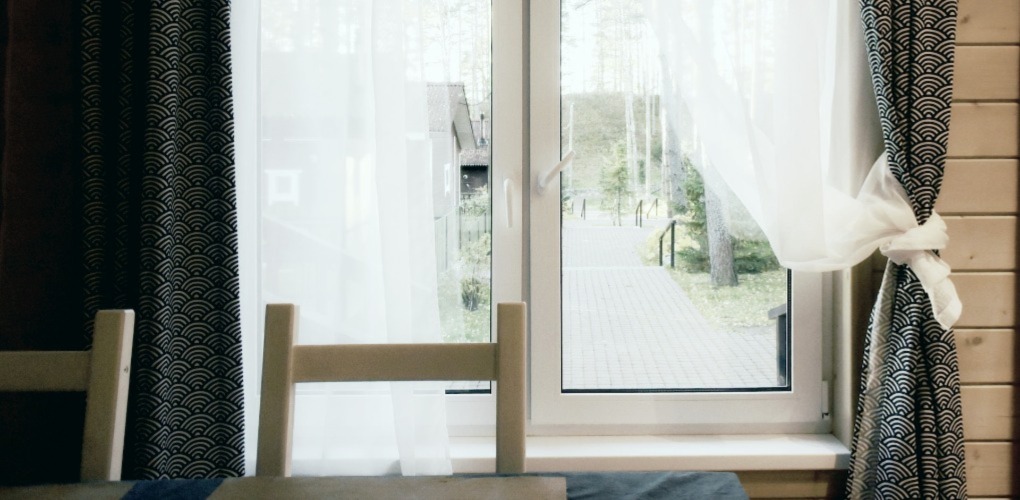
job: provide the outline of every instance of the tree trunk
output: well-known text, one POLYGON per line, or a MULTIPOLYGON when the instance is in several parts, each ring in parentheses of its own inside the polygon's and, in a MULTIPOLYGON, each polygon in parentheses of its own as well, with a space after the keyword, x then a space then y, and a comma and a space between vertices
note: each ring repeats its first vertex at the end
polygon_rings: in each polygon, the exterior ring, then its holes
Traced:
POLYGON ((625 94, 625 127, 626 143, 625 150, 626 162, 629 180, 629 188, 634 189, 638 184, 636 153, 636 138, 633 102, 633 94, 629 89, 625 94))
MULTIPOLYGON (((733 245, 732 239, 726 227, 721 200, 706 180, 704 188, 704 196, 709 249, 710 273, 711 282, 713 286, 736 286, 738 282, 734 264, 733 245)), ((702 22, 707 26, 713 25, 713 6, 706 9, 701 10, 702 22)), ((712 37, 707 36, 705 46, 707 53, 712 53, 713 48, 712 37)))
POLYGON ((684 189, 684 185, 686 181, 686 169, 682 160, 681 145, 678 132, 679 124, 675 122, 681 115, 679 109, 673 109, 679 105, 673 93, 672 76, 668 70, 669 64, 664 54, 660 52, 660 63, 662 70, 660 74, 661 88, 659 103, 660 129, 662 146, 660 163, 662 182, 662 195, 667 199, 667 213, 669 217, 673 217, 687 208, 688 202, 684 189))
POLYGON ((644 180, 644 198, 649 198, 651 194, 652 178, 652 164, 651 160, 652 136, 652 102, 650 91, 650 87, 646 82, 645 87, 644 104, 645 118, 644 122, 645 128, 644 180))
MULTIPOLYGON (((568 151, 573 151, 574 146, 573 142, 574 134, 574 104, 572 101, 569 106, 568 129, 568 151)), ((573 195, 573 161, 567 167, 566 177, 567 179, 567 192, 573 195)))
POLYGON ((687 208, 688 202, 684 188, 687 173, 682 158, 678 136, 667 109, 663 108, 661 112, 662 156, 661 160, 664 180, 664 189, 668 202, 668 213, 670 217, 675 216, 677 210, 683 210, 687 208))
POLYGON ((622 196, 618 194, 617 199, 614 225, 621 226, 622 224, 622 196))
POLYGON ((721 201, 706 183, 704 196, 705 202, 706 220, 709 248, 710 277, 712 286, 736 286, 738 282, 734 260, 733 242, 726 226, 721 201))
POLYGON ((665 89, 659 98, 658 109, 659 128, 658 132, 660 136, 660 158, 658 176, 659 174, 659 196, 662 197, 667 207, 668 216, 672 216, 671 210, 669 206, 672 199, 672 188, 669 179, 669 174, 667 162, 667 151, 668 143, 665 129, 666 121, 666 114, 663 105, 665 89))

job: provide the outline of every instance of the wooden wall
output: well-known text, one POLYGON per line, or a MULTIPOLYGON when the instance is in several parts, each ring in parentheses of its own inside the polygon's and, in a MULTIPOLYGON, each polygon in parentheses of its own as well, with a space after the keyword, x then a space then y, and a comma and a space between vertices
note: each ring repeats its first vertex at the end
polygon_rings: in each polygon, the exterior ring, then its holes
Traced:
MULTIPOLYGON (((1020 342, 1017 338, 1017 276, 1018 154, 1020 147, 1018 108, 1020 101, 1020 0, 960 0, 954 96, 949 144, 949 157, 942 192, 936 207, 948 225, 951 242, 943 255, 953 268, 953 278, 965 307, 956 331, 961 377, 969 496, 973 498, 999 498, 1020 497, 1020 418, 1020 342)), ((846 471, 760 471, 739 473, 751 498, 831 498, 841 494, 846 471)), ((879 256, 872 260, 876 286, 886 262, 879 256)))
POLYGON ((973 497, 1007 497, 1020 495, 1020 457, 1016 442, 1020 432, 1017 388, 1020 363, 1016 330, 1017 289, 1018 129, 1018 101, 1020 97, 1020 0, 960 0, 955 84, 947 168, 942 193, 936 209, 947 220, 951 241, 943 255, 954 269, 953 277, 965 308, 956 330, 961 376, 969 495, 973 497))

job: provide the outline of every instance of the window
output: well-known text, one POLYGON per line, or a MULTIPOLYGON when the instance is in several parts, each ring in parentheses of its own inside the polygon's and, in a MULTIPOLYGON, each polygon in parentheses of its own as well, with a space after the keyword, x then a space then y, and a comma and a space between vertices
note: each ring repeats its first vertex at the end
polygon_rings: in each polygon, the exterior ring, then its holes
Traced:
MULTIPOLYGON (((654 255, 657 244, 670 261, 670 239, 688 239, 691 214, 672 220, 668 189, 681 190, 663 166, 665 118, 653 40, 640 19, 641 3, 628 0, 436 0, 387 4, 415 21, 371 28, 392 31, 391 43, 372 47, 380 56, 408 58, 411 86, 400 73, 379 75, 389 86, 365 89, 351 74, 380 70, 358 55, 371 7, 353 0, 326 9, 316 2, 262 2, 259 238, 285 247, 262 245, 259 267, 261 302, 294 301, 302 305, 302 337, 322 342, 336 338, 329 325, 343 315, 341 340, 355 339, 375 299, 399 300, 352 283, 349 272, 414 274, 414 286, 433 290, 439 303, 437 319, 428 317, 427 303, 416 303, 397 322, 405 327, 436 319, 444 341, 485 341, 493 330, 490 306, 499 301, 525 300, 530 308, 531 422, 533 434, 632 433, 821 433, 830 428, 823 414, 823 315, 828 294, 824 277, 769 269, 771 288, 751 307, 742 295, 738 306, 760 319, 740 332, 721 329, 688 303, 702 336, 672 316, 656 319, 657 307, 686 300, 680 274, 665 269, 654 255), (397 156, 395 172, 368 171, 365 159, 385 153, 397 156), (310 101, 294 88, 309 88, 309 96, 328 88, 343 89, 343 99, 328 103, 310 101), (570 149, 576 153, 574 162, 541 191, 537 186, 570 149), (426 199, 408 199, 400 189, 417 184, 432 186, 426 199), (682 374, 657 375, 654 369, 685 364, 702 363, 682 374), (591 264, 582 250, 623 252, 591 264), (435 259, 418 260, 408 248, 435 248, 435 259), (616 121, 605 126, 606 141, 590 130, 603 118, 616 121), (408 234, 389 246, 379 244, 384 233, 408 234), (746 378, 726 377, 749 366, 759 370, 746 378), (653 342, 657 337, 686 338, 662 347, 653 342), (368 261, 372 254, 384 254, 382 269, 368 261), (609 379, 596 370, 615 364, 609 379), (631 307, 631 316, 610 310, 619 307, 631 307), (637 296, 640 288, 655 288, 654 293, 637 296), (392 198, 377 186, 397 189, 392 198), (324 289, 312 290, 307 283, 321 283, 324 289), (301 27, 285 19, 304 19, 301 27)), ((489 433, 495 405, 484 384, 448 386, 447 418, 453 434, 489 433)), ((750 283, 759 276, 743 274, 737 278, 750 283)))
MULTIPOLYGON (((725 360, 703 378, 653 373, 658 367, 688 359, 706 369, 708 365, 697 360, 710 358, 715 347, 679 342, 667 347, 635 346, 632 351, 666 356, 638 360, 618 352, 610 356, 582 344, 597 341, 629 349, 635 344, 655 340, 653 336, 695 336, 672 319, 659 324, 648 316, 676 314, 634 298, 636 288, 657 286, 647 278, 649 268, 633 248, 647 249, 655 231, 634 229, 644 214, 636 211, 634 200, 621 211, 619 198, 607 204, 612 226, 584 231, 577 228, 592 225, 592 211, 591 180, 586 187, 579 180, 582 163, 575 159, 575 171, 565 173, 549 192, 534 193, 530 200, 530 303, 532 318, 532 425, 556 432, 585 432, 594 429, 622 433, 647 432, 824 432, 827 424, 822 418, 821 343, 822 322, 820 298, 824 296, 821 277, 797 274, 791 276, 792 319, 791 376, 788 380, 776 368, 776 354, 764 355, 772 368, 772 380, 746 382, 713 374, 743 370, 753 359, 735 359, 734 350, 720 353, 725 360), (620 255, 593 257, 575 251, 605 242, 620 245, 629 236, 630 264, 620 261, 620 255), (591 367, 622 365, 615 372, 591 385, 591 367), (630 315, 605 311, 619 307, 637 309, 630 315), (592 337, 595 330, 610 330, 610 339, 592 337), (593 294, 590 287, 610 288, 609 293, 593 294), (576 220, 582 207, 587 213, 585 223, 576 220), (580 346, 571 334, 584 339, 580 346)), ((654 110, 646 99, 656 99, 654 69, 643 66, 655 60, 635 54, 635 48, 654 51, 654 41, 641 37, 641 7, 631 2, 568 1, 531 3, 530 101, 530 176, 536 181, 570 149, 579 152, 579 127, 586 100, 604 111, 615 98, 618 111, 616 130, 632 137, 618 137, 620 149, 648 151, 649 145, 635 146, 634 118, 654 110), (616 68, 591 64, 592 53, 614 51, 616 68), (611 27, 615 36, 591 31, 611 27)), ((624 190, 652 190, 659 181, 632 168, 615 172, 627 176, 624 190)), ((786 286, 781 287, 778 303, 785 302, 786 286)), ((742 346, 753 358, 755 351, 742 346)), ((655 203, 650 195, 643 203, 655 203)), ((759 313, 767 319, 767 307, 759 313)))

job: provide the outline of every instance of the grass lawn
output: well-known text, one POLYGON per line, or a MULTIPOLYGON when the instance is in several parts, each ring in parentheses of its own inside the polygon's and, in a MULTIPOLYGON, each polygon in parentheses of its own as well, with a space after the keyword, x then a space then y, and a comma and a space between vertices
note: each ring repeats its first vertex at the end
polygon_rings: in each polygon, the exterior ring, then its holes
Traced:
POLYGON ((768 310, 787 302, 787 274, 785 270, 770 271, 758 274, 743 274, 738 277, 739 285, 734 287, 712 287, 708 273, 689 273, 676 269, 667 269, 670 275, 680 286, 699 310, 715 327, 725 330, 735 330, 744 328, 770 325, 772 321, 768 317, 768 310))
MULTIPOLYGON (((694 273, 682 269, 681 259, 677 257, 677 266, 674 270, 668 266, 669 258, 667 249, 664 268, 687 295, 702 314, 714 327, 724 331, 737 331, 749 328, 769 326, 774 322, 768 318, 768 310, 787 302, 787 270, 781 269, 753 274, 739 274, 737 287, 713 287, 708 273, 694 273)), ((663 230, 658 230, 650 234, 644 245, 638 248, 643 262, 650 266, 658 266, 659 237, 663 230)), ((677 224, 676 237, 676 249, 687 248, 697 244, 686 233, 682 224, 677 224)), ((668 245, 668 234, 664 240, 668 245)))

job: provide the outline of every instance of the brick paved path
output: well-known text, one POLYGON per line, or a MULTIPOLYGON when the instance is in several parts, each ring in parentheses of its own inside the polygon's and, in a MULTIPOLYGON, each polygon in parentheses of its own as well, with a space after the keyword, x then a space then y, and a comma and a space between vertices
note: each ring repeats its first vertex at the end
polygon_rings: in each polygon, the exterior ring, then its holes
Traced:
POLYGON ((643 265, 638 253, 656 225, 662 225, 665 221, 646 221, 645 228, 609 226, 594 212, 586 221, 566 220, 563 229, 563 369, 565 389, 589 389, 757 387, 775 385, 775 338, 770 328, 737 332, 715 332, 664 268, 643 265))

